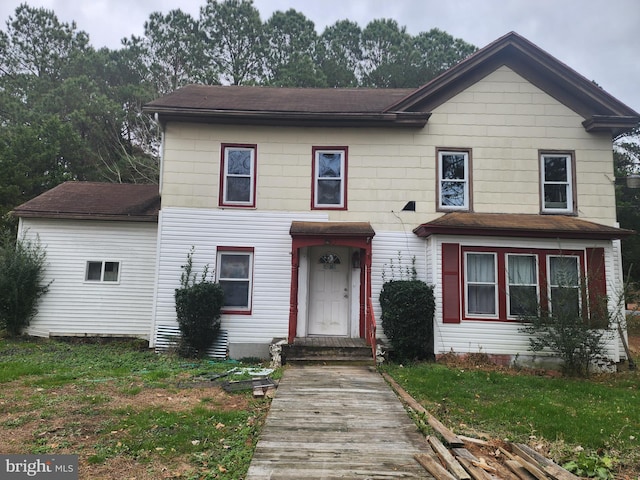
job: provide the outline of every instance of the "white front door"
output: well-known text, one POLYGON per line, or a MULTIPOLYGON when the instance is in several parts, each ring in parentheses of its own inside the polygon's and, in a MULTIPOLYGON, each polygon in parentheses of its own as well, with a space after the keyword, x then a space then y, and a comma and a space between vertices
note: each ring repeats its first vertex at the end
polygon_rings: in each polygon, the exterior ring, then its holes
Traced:
POLYGON ((343 336, 349 336, 350 326, 350 293, 349 282, 350 264, 349 249, 345 247, 316 247, 311 249, 310 256, 310 271, 309 308, 308 335, 343 336))

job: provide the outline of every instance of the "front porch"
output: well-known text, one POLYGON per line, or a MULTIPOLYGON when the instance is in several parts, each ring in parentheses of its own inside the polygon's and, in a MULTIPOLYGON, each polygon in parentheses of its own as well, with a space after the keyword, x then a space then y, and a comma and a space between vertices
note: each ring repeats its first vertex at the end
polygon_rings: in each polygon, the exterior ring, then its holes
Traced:
POLYGON ((295 338, 293 342, 281 345, 282 364, 307 364, 374 365, 375 361, 372 354, 372 349, 363 338, 354 338, 322 336, 320 337, 313 337, 295 338))

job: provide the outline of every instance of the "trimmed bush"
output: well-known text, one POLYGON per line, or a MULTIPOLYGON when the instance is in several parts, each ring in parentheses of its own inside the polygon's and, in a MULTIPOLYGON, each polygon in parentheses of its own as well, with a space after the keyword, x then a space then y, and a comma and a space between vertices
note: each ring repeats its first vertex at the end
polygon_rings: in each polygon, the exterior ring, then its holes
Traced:
POLYGON ((382 327, 394 350, 394 356, 400 360, 417 360, 434 359, 434 346, 433 321, 435 309, 435 301, 432 287, 419 280, 392 280, 384 284, 379 298, 382 311, 382 327))
POLYGON ((38 240, 32 241, 25 239, 18 240, 15 245, 6 237, 0 246, 0 328, 4 328, 10 336, 19 336, 37 313, 37 305, 39 298, 48 291, 49 284, 43 285, 46 255, 38 240))
POLYGON ((208 267, 205 268, 200 281, 192 274, 192 249, 187 258, 187 264, 183 266, 183 272, 181 276, 181 288, 175 290, 175 298, 177 319, 181 334, 181 341, 179 347, 179 354, 188 357, 203 357, 216 339, 220 330, 220 318, 224 300, 224 293, 222 287, 217 283, 207 281, 208 267))

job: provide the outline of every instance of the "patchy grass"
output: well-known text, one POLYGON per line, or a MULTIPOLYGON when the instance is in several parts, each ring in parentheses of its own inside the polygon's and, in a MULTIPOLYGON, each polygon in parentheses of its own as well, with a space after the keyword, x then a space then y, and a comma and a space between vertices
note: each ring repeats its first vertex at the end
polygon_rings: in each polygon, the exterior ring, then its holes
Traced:
POLYGON ((246 474, 257 438, 268 409, 269 400, 254 400, 250 392, 227 394, 210 379, 235 367, 238 363, 186 360, 168 355, 157 355, 147 349, 143 343, 118 341, 89 343, 31 339, 0 340, 0 427, 3 431, 0 441, 0 452, 34 454, 42 453, 79 454, 80 479, 106 478, 171 479, 241 479, 246 474))
POLYGON ((598 376, 588 380, 580 380, 541 375, 543 372, 528 372, 495 367, 472 357, 469 362, 459 361, 446 364, 389 365, 383 368, 433 415, 456 432, 472 436, 485 436, 496 439, 507 439, 544 448, 549 456, 561 464, 575 459, 580 451, 607 456, 615 459, 615 468, 619 473, 637 478, 640 473, 640 375, 637 371, 598 376))

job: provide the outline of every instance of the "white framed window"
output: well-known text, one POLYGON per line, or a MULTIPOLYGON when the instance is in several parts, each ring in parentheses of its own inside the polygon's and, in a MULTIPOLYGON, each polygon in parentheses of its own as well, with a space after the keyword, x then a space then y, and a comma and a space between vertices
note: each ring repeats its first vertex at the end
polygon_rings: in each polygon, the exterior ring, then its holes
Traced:
POLYGON ((312 208, 317 209, 347 209, 346 191, 347 173, 347 147, 313 147, 313 177, 312 208))
POLYGON ((470 152, 467 150, 438 150, 438 208, 442 210, 470 210, 470 152))
POLYGON ((119 282, 120 262, 114 261, 87 261, 86 266, 85 281, 90 282, 112 282, 114 283, 119 282))
POLYGON ((222 144, 220 194, 219 206, 255 207, 256 175, 256 153, 257 147, 254 145, 242 145, 222 144))
POLYGON ((574 213, 575 209, 574 202, 574 183, 573 158, 571 154, 565 153, 541 153, 540 158, 541 186, 541 200, 543 213, 574 213))
POLYGON ((476 253, 466 252, 465 257, 466 273, 465 277, 466 313, 469 316, 478 316, 495 317, 498 315, 497 306, 498 290, 497 285, 497 276, 496 253, 476 253))
POLYGON ((550 310, 553 315, 579 315, 581 310, 580 305, 581 300, 580 289, 580 273, 579 258, 576 256, 548 256, 548 286, 549 304, 550 310))
POLYGON ((217 279, 224 292, 224 297, 223 312, 232 313, 250 313, 251 309, 252 301, 253 261, 254 253, 253 248, 233 247, 219 247, 217 251, 217 279))
POLYGON ((507 283, 508 293, 507 297, 508 307, 508 314, 510 318, 515 318, 537 314, 539 304, 538 255, 512 254, 507 254, 507 283))

